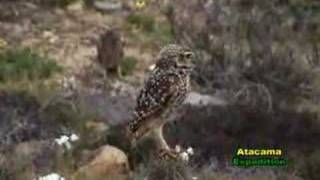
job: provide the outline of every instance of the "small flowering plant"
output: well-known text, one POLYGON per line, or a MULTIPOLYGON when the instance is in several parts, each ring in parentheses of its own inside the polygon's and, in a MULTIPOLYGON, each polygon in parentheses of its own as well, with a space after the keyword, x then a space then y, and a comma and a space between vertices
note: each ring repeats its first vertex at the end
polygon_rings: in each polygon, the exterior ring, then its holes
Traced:
POLYGON ((60 175, 56 173, 52 173, 38 178, 35 180, 65 180, 65 178, 60 175))
POLYGON ((70 136, 64 135, 60 136, 60 137, 55 139, 55 141, 58 145, 63 146, 67 149, 70 150, 72 147, 72 142, 75 142, 79 140, 79 136, 75 134, 71 134, 70 136))
POLYGON ((181 149, 183 148, 179 145, 176 145, 175 150, 178 154, 180 159, 185 162, 189 162, 191 156, 194 155, 194 151, 192 147, 188 147, 187 149, 181 149))

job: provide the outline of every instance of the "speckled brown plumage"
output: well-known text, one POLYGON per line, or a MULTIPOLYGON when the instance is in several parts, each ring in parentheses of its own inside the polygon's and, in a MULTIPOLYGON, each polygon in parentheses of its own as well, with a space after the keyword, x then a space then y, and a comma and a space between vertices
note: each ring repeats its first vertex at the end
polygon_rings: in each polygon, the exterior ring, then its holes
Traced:
POLYGON ((152 130, 159 128, 161 129, 156 134, 161 141, 160 147, 168 148, 162 136, 162 127, 165 123, 168 116, 173 110, 183 102, 189 89, 189 77, 191 70, 191 57, 192 53, 187 49, 180 46, 172 44, 165 47, 160 51, 156 65, 156 66, 152 73, 145 83, 137 98, 137 103, 135 109, 134 116, 129 123, 128 128, 132 138, 137 139, 152 130))

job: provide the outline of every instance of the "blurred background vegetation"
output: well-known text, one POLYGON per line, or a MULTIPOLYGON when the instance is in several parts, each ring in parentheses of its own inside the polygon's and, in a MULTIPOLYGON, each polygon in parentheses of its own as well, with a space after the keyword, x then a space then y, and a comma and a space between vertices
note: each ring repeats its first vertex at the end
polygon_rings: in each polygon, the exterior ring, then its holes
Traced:
POLYGON ((224 104, 184 104, 182 114, 165 128, 165 136, 173 147, 177 144, 187 147, 192 146, 196 152, 188 164, 180 162, 158 161, 153 157, 143 158, 149 151, 145 146, 137 150, 125 149, 128 154, 134 154, 139 156, 130 179, 157 179, 161 180, 196 179, 202 180, 229 179, 320 179, 320 113, 320 3, 315 0, 197 0, 181 1, 177 0, 143 1, 145 6, 136 5, 138 1, 51 0, 14 1, 0 1, 0 179, 30 179, 55 171, 69 177, 80 167, 87 151, 92 151, 105 144, 112 144, 124 147, 119 133, 113 126, 127 120, 133 107, 136 94, 155 61, 155 57, 162 46, 171 43, 180 43, 193 49, 196 55, 196 69, 192 75, 192 91, 222 100, 224 104), (237 147, 252 148, 282 148, 289 161, 288 167, 277 168, 257 167, 243 169, 231 166, 230 161, 237 147), (52 143, 58 135, 76 133, 80 135, 80 141, 69 151, 61 153, 52 143), (111 44, 102 46, 106 53, 119 54, 118 59, 109 58, 97 60, 98 46, 106 30, 116 31, 118 35, 110 38, 111 44), (38 143, 37 151, 19 152, 21 143, 38 143), (109 72, 111 61, 115 68, 121 69, 117 73, 109 72), (112 46, 117 43, 120 50, 112 46))

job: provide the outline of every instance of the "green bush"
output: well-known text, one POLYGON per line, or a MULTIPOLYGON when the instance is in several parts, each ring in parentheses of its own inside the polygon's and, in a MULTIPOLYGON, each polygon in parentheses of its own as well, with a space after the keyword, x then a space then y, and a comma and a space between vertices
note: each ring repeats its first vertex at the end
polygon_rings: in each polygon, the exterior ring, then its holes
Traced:
POLYGON ((127 56, 123 58, 121 62, 121 70, 123 75, 129 75, 133 73, 131 72, 135 69, 137 62, 137 60, 133 57, 127 56))
POLYGON ((51 59, 47 57, 41 56, 31 51, 32 49, 24 48, 22 49, 10 49, 0 54, 0 82, 5 82, 11 80, 17 81, 25 79, 29 80, 33 80, 38 78, 42 79, 50 77, 54 72, 58 72, 62 71, 62 67, 58 65, 51 59))
POLYGON ((320 151, 318 150, 316 150, 313 152, 305 158, 303 162, 303 166, 301 168, 300 172, 302 176, 303 177, 307 179, 319 179, 320 177, 319 173, 318 173, 320 169, 320 151))
POLYGON ((54 6, 58 7, 62 7, 62 8, 67 6, 79 0, 40 0, 40 2, 39 0, 40 4, 54 6))
POLYGON ((165 160, 155 159, 155 158, 150 160, 147 164, 142 164, 138 167, 135 170, 132 177, 133 180, 151 179, 160 180, 190 180, 194 179, 192 173, 193 175, 193 169, 183 162, 174 160, 165 160))
POLYGON ((152 49, 164 46, 167 44, 172 43, 174 42, 173 31, 173 30, 170 23, 167 19, 157 18, 159 15, 143 13, 144 12, 136 12, 138 13, 133 13, 128 16, 125 23, 123 28, 126 30, 132 42, 140 42, 141 47, 144 49, 152 49))
POLYGON ((3 180, 9 180, 9 176, 7 171, 3 169, 0 169, 0 179, 3 180))
POLYGON ((157 41, 162 42, 164 44, 168 44, 172 43, 174 38, 173 37, 172 31, 171 27, 169 23, 164 22, 164 23, 158 25, 154 33, 153 32, 154 36, 154 37, 158 39, 157 41))
POLYGON ((192 178, 191 172, 191 168, 189 167, 184 163, 180 161, 171 160, 165 161, 167 160, 157 160, 150 163, 148 173, 148 179, 153 179, 172 180, 191 180, 192 178))
POLYGON ((134 14, 130 14, 127 18, 127 22, 132 25, 137 27, 137 28, 141 29, 146 32, 153 32, 155 29, 155 18, 152 16, 146 14, 140 13, 132 13, 134 14))

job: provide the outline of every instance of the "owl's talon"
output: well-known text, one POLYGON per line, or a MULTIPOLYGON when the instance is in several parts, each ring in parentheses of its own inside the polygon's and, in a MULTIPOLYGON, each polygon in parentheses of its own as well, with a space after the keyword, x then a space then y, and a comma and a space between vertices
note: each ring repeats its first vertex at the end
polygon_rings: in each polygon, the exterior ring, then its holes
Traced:
POLYGON ((159 152, 159 158, 162 159, 168 160, 169 159, 176 159, 178 158, 178 154, 175 150, 169 149, 161 149, 159 152))

